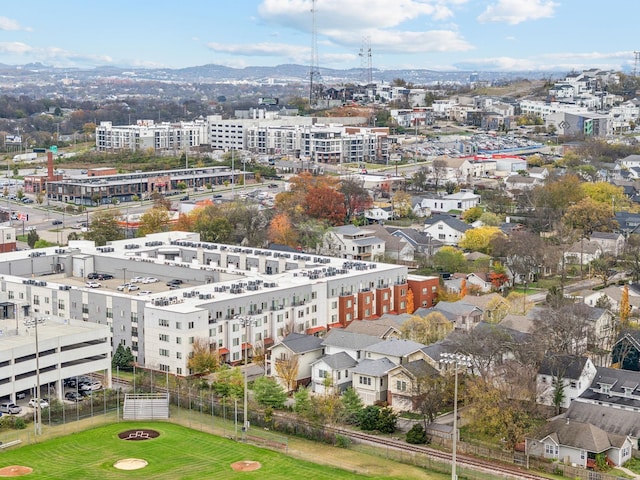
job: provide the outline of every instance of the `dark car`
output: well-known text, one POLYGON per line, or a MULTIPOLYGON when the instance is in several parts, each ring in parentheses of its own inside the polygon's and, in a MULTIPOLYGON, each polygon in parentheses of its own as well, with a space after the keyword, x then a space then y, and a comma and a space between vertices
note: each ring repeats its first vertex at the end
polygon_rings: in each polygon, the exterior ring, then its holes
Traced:
POLYGON ((102 273, 104 274, 99 274, 97 278, 99 280, 110 280, 114 278, 115 277, 111 274, 102 273))
POLYGON ((76 401, 74 402, 82 401, 84 397, 79 393, 74 391, 70 391, 65 394, 65 399, 69 400, 70 401, 76 401))
POLYGON ((56 219, 55 218, 52 222, 53 225, 61 225, 63 223, 62 220, 56 219))
POLYGON ((214 199, 222 198, 224 196, 221 194, 216 194, 214 195, 213 196, 214 199))
POLYGON ((98 279, 100 274, 96 272, 92 272, 87 275, 87 278, 91 280, 96 279, 98 279))
POLYGON ((169 280, 166 284, 168 286, 176 285, 180 285, 184 282, 182 280, 178 279, 171 279, 173 280, 169 280))
POLYGON ((179 201, 180 200, 181 201, 185 201, 189 200, 189 196, 187 195, 180 197, 179 201))
POLYGON ((268 184, 268 188, 278 188, 278 184, 272 183, 270 184, 268 184))

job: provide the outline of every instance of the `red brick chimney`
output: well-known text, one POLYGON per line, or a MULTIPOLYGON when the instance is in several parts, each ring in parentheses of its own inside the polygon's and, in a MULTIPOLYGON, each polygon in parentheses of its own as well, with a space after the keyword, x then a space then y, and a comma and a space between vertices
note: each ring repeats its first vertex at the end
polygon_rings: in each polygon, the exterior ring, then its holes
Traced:
POLYGON ((53 154, 50 150, 47 154, 47 168, 48 180, 52 181, 54 178, 54 169, 53 154))

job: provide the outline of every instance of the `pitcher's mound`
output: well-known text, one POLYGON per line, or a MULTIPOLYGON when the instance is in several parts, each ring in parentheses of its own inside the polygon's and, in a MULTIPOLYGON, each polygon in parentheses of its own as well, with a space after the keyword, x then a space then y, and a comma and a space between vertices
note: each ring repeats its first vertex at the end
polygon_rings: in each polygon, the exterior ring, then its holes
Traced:
POLYGON ((26 475, 32 473, 33 469, 25 466, 14 465, 0 468, 0 477, 12 477, 26 475))
POLYGON ((235 471, 240 471, 245 472, 257 470, 261 468, 261 463, 256 461, 248 461, 239 461, 231 464, 231 468, 235 471))
POLYGON ((129 458, 127 459, 123 459, 116 462, 113 466, 118 469, 123 470, 135 470, 143 468, 147 466, 148 462, 141 459, 129 458))

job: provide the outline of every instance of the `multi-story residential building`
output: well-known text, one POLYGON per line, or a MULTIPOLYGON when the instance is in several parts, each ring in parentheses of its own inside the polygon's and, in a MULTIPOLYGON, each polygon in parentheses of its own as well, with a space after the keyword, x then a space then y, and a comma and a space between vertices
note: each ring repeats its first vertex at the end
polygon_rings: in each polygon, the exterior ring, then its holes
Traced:
POLYGON ((585 114, 589 112, 588 108, 572 104, 556 102, 548 102, 533 100, 524 100, 520 102, 520 107, 522 114, 534 115, 544 119, 549 115, 553 113, 564 112, 575 114, 585 114))
POLYGON ((353 321, 376 317, 388 313, 406 313, 408 288, 416 292, 424 291, 429 303, 431 277, 408 276, 406 266, 343 259, 200 242, 198 234, 183 232, 168 232, 135 239, 113 242, 103 247, 95 247, 92 242, 72 241, 68 247, 6 253, 0 261, 0 300, 5 306, 0 312, 0 321, 17 309, 25 315, 57 316, 110 326, 114 348, 119 344, 130 347, 138 364, 181 375, 188 375, 187 361, 195 338, 203 338, 215 347, 225 362, 238 363, 243 360, 243 353, 258 343, 269 347, 290 332, 320 334, 332 327, 346 326, 353 321), (159 282, 143 286, 143 295, 116 289, 119 284, 131 281, 134 276, 155 277, 159 282), (84 282, 90 272, 112 273, 116 279, 101 281, 101 288, 92 288, 84 282), (171 290, 165 283, 172 279, 183 280, 182 288, 171 290), (250 319, 250 327, 243 327, 245 319, 250 319))
POLYGON ((611 120, 608 115, 599 114, 588 112, 568 112, 557 112, 548 114, 545 118, 545 125, 548 127, 553 126, 557 134, 567 136, 577 135, 587 137, 605 137, 612 133, 611 120))
POLYGON ((134 125, 113 126, 111 121, 102 122, 96 128, 96 147, 98 151, 140 150, 151 149, 158 151, 183 151, 206 143, 206 129, 207 125, 204 120, 197 120, 193 122, 163 123, 156 124, 153 120, 140 120, 134 125))

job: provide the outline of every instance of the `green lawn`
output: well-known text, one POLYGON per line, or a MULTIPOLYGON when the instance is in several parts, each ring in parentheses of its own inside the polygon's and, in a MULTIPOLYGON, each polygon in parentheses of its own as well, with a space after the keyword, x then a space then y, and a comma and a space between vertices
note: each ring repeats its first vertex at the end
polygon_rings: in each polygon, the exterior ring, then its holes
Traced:
POLYGON ((27 476, 31 479, 59 479, 63 478, 94 479, 146 478, 161 479, 257 478, 264 479, 324 479, 393 478, 387 477, 357 475, 344 470, 319 465, 299 460, 268 450, 262 449, 170 423, 158 422, 122 422, 87 430, 36 444, 19 447, 0 453, 0 466, 21 465, 33 468, 33 473, 27 476), (120 431, 150 427, 160 433, 159 438, 143 441, 127 441, 117 438, 120 431), (113 465, 116 461, 124 458, 138 458, 148 461, 148 466, 139 470, 125 471, 115 469, 113 465), (260 461, 262 468, 253 472, 234 472, 229 464, 243 460, 260 461))

